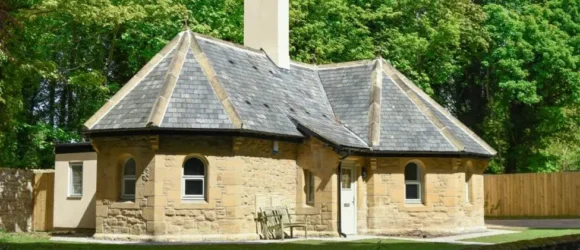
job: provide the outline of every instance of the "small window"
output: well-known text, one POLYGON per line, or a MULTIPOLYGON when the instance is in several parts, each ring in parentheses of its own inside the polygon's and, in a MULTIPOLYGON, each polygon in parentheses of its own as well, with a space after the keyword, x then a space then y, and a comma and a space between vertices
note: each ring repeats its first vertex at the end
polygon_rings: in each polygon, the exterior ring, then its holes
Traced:
POLYGON ((69 173, 69 197, 80 197, 82 196, 83 186, 83 167, 82 163, 72 163, 70 164, 69 173))
POLYGON ((408 163, 405 168, 405 199, 406 203, 417 204, 422 202, 422 185, 421 174, 419 166, 415 163, 408 163))
POLYGON ((182 195, 183 199, 204 200, 206 193, 206 167, 204 162, 201 159, 193 157, 186 160, 183 166, 182 191, 182 195))
POLYGON ((136 163, 134 159, 135 158, 129 157, 131 158, 126 159, 123 165, 122 173, 122 199, 134 199, 135 197, 136 179, 136 163))
POLYGON ((315 204, 314 203, 315 191, 315 184, 314 175, 311 171, 307 170, 305 170, 305 177, 306 197, 306 204, 311 205, 315 204))
POLYGON ((471 170, 469 167, 466 169, 465 178, 465 191, 466 203, 471 203, 472 201, 472 196, 471 183, 472 175, 471 170))

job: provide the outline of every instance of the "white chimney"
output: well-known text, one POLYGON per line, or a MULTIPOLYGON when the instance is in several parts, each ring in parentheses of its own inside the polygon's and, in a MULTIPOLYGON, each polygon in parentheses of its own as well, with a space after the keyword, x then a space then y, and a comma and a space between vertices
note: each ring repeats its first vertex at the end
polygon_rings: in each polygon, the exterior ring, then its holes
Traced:
POLYGON ((244 5, 244 45, 256 49, 263 49, 268 55, 279 67, 288 69, 290 67, 289 46, 289 0, 245 0, 244 5))

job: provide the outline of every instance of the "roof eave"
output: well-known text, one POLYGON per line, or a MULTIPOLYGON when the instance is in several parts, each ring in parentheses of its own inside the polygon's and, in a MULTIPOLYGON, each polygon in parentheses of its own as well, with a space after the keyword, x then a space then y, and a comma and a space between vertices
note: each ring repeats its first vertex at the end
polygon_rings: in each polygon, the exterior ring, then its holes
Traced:
POLYGON ((88 130, 83 132, 84 135, 91 138, 102 137, 129 136, 133 136, 142 135, 146 136, 157 135, 180 135, 203 136, 231 136, 248 137, 262 139, 269 139, 289 142, 300 143, 305 138, 302 136, 290 135, 271 133, 260 131, 241 129, 214 129, 180 128, 148 127, 150 128, 134 128, 112 129, 88 130))

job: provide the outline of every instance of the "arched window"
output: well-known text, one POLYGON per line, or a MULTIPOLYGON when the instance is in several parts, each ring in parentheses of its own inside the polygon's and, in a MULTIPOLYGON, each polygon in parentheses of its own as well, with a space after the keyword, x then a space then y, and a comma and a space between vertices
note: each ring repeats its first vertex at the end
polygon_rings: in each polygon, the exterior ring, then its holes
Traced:
POLYGON ((129 157, 124 161, 122 171, 122 191, 121 195, 122 199, 134 199, 135 197, 136 177, 136 163, 134 159, 135 158, 129 157))
POLYGON ((408 163, 405 168, 405 203, 422 203, 422 189, 421 170, 419 166, 415 163, 408 163))
POLYGON ((184 163, 183 167, 182 188, 182 195, 183 199, 205 200, 206 195, 206 176, 207 172, 205 163, 201 159, 194 157, 187 159, 184 163))

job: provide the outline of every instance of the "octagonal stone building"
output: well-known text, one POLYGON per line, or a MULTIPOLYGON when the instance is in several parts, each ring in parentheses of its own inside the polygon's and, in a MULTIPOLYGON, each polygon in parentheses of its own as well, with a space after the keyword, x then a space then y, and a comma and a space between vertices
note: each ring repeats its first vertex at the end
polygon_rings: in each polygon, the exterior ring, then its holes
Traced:
POLYGON ((281 205, 288 207, 298 220, 308 222, 308 235, 319 236, 403 234, 418 230, 431 235, 462 233, 484 230, 483 173, 495 151, 469 129, 382 58, 328 65, 309 65, 291 61, 289 55, 288 0, 245 0, 245 46, 239 45, 187 31, 181 32, 146 65, 85 124, 86 134, 96 152, 95 238, 173 240, 245 240, 263 237, 256 223, 257 212, 262 208, 281 205))

